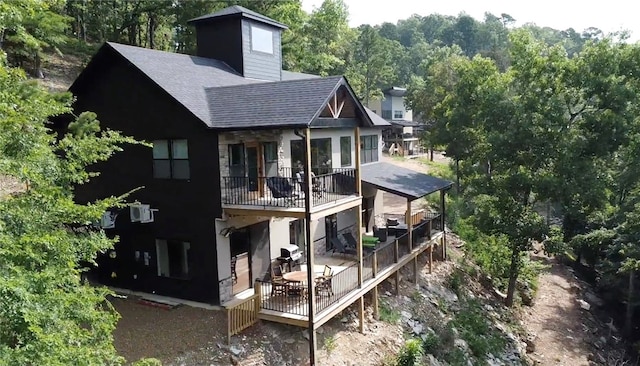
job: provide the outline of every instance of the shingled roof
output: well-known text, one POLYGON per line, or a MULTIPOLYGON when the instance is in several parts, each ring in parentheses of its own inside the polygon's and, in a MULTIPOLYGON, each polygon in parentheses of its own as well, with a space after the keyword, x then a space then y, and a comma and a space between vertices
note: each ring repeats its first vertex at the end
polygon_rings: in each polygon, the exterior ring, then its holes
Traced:
POLYGON ((276 82, 268 82, 257 84, 222 87, 207 90, 211 118, 219 128, 231 127, 236 128, 276 125, 281 126, 308 126, 317 115, 335 90, 344 83, 344 77, 338 77, 317 78, 276 82))
MULTIPOLYGON (((103 54, 114 51, 139 70, 207 126, 216 129, 297 126, 309 125, 324 106, 331 95, 341 85, 349 86, 347 82, 342 76, 328 77, 324 78, 309 74, 285 72, 289 80, 272 82, 245 78, 222 61, 207 58, 154 50, 108 42, 98 53, 103 54)), ((363 115, 366 121, 375 126, 389 125, 370 111, 365 109, 363 115)), ((72 92, 83 76, 82 74, 71 87, 72 92)))
POLYGON ((214 19, 218 19, 228 17, 243 17, 255 20, 278 28, 285 29, 289 28, 285 25, 272 19, 241 6, 235 5, 223 9, 217 12, 205 15, 189 20, 188 23, 189 24, 207 21, 214 19))

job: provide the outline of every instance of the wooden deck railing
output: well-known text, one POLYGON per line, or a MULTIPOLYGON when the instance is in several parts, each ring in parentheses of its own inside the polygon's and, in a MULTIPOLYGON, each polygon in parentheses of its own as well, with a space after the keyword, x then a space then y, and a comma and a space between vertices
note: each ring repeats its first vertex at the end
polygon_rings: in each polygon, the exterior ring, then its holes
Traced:
POLYGON ((258 315, 260 308, 260 298, 258 294, 255 294, 234 304, 226 308, 228 324, 228 342, 230 345, 232 336, 253 325, 258 321, 258 315))

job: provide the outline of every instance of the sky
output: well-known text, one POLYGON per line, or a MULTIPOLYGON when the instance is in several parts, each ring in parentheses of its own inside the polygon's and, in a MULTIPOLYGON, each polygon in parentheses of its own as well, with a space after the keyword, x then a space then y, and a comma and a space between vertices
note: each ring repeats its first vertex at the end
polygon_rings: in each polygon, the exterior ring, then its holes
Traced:
MULTIPOLYGON (((400 19, 405 19, 414 14, 425 16, 434 13, 457 16, 461 11, 479 20, 483 20, 485 12, 490 12, 498 16, 503 13, 511 15, 516 21, 516 26, 531 22, 542 27, 547 26, 560 30, 571 28, 580 32, 589 27, 595 27, 601 29, 605 34, 622 30, 631 30, 631 41, 636 41, 640 39, 640 23, 635 2, 623 0, 610 0, 596 2, 569 0, 437 0, 344 0, 349 9, 350 17, 350 26, 356 27, 362 24, 369 24, 374 25, 386 22, 396 23, 400 19)), ((302 0, 303 8, 308 12, 321 5, 323 0, 302 0)))

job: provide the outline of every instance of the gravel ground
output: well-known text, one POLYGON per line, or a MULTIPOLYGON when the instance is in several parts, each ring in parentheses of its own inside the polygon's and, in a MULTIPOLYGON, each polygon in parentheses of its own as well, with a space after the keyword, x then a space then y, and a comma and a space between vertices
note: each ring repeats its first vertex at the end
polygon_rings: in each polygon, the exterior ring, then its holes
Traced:
POLYGON ((223 311, 207 310, 184 305, 168 310, 138 303, 136 296, 130 296, 126 299, 112 297, 111 301, 116 309, 122 316, 114 333, 116 350, 129 361, 134 361, 144 357, 152 357, 160 359, 165 364, 171 362, 178 356, 192 350, 204 347, 211 342, 225 342, 226 328, 226 318, 223 311))

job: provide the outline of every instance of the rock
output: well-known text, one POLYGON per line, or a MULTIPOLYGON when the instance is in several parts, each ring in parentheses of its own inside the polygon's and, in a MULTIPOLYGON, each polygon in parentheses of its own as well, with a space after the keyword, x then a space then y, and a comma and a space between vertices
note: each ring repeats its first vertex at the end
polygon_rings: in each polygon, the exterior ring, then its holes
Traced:
POLYGON ((287 344, 292 344, 296 342, 295 339, 291 338, 287 338, 282 341, 287 344))
POLYGON ((316 332, 319 334, 324 334, 324 328, 321 327, 317 329, 316 332))
POLYGON ((441 362, 431 354, 429 354, 425 357, 427 358, 426 366, 443 366, 443 363, 441 362))
POLYGON ((591 291, 587 291, 584 295, 585 300, 590 304, 592 304, 597 307, 601 307, 604 305, 604 301, 592 292, 591 291))
POLYGON ((244 348, 242 346, 238 345, 231 345, 229 349, 231 353, 235 356, 237 356, 244 352, 244 348))
POLYGON ((579 299, 577 300, 580 305, 580 307, 584 310, 589 311, 591 306, 589 303, 581 299, 579 299))
POLYGON ((495 296, 499 299, 503 301, 506 300, 507 296, 507 295, 503 293, 496 288, 495 287, 493 292, 495 296))
POLYGON ((230 361, 233 366, 237 366, 240 365, 240 360, 236 357, 232 355, 230 355, 230 361))
POLYGON ((466 341, 463 339, 462 339, 459 338, 454 340, 454 346, 460 349, 466 353, 469 351, 469 347, 466 341))
POLYGON ((417 335, 421 334, 423 331, 423 325, 419 323, 416 323, 412 328, 414 334, 417 335))
POLYGON ((412 314, 409 312, 402 310, 401 313, 402 318, 405 319, 410 319, 412 318, 412 314))
POLYGON ((525 349, 527 353, 531 353, 535 352, 536 347, 535 342, 535 336, 530 336, 525 339, 526 347, 525 349))
POLYGON ((579 294, 582 290, 582 288, 577 284, 574 283, 570 284, 569 292, 575 294, 579 294))
POLYGON ((304 329, 302 332, 302 336, 306 339, 309 340, 309 331, 308 329, 304 329))

